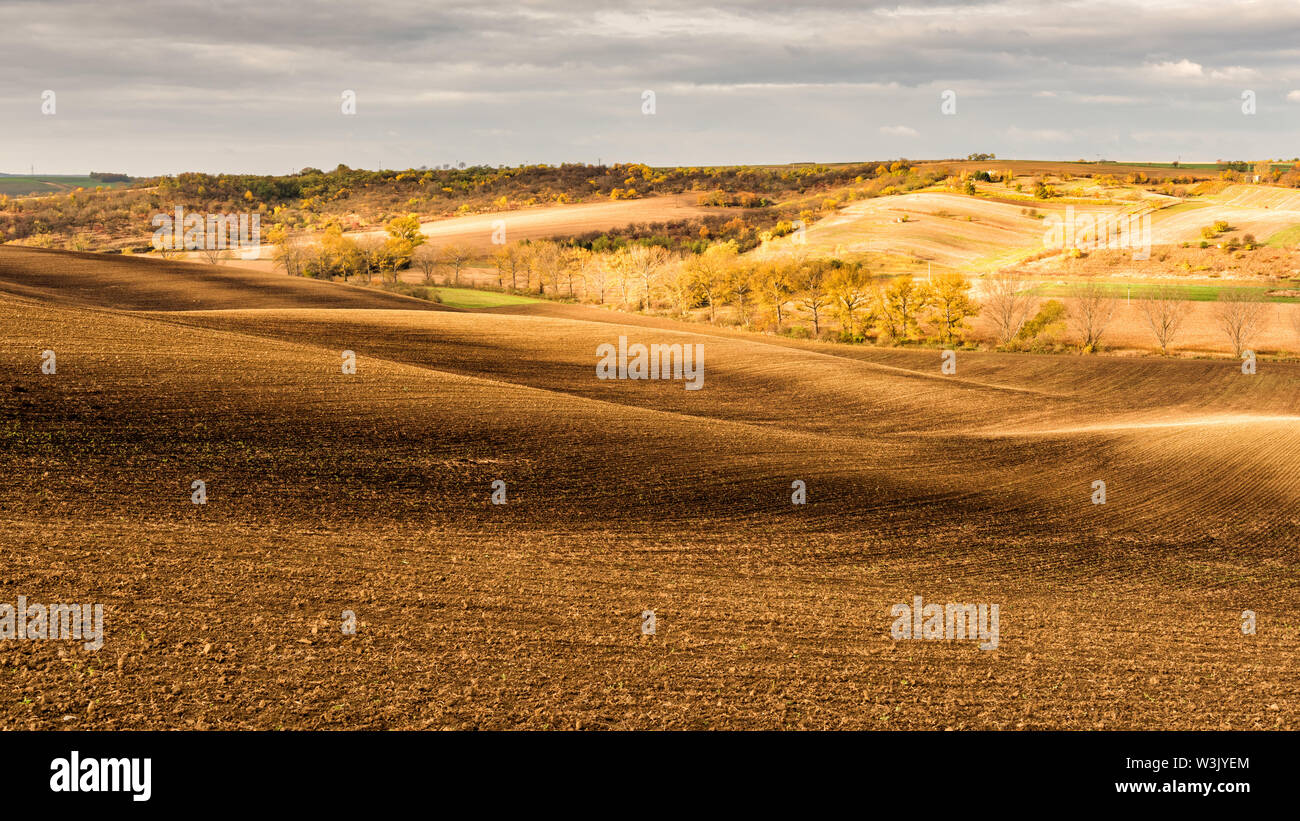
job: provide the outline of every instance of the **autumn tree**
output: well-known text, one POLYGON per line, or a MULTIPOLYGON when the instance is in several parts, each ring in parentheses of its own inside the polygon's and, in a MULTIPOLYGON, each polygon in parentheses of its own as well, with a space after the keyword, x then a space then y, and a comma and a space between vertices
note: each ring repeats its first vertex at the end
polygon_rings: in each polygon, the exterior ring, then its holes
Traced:
POLYGON ((784 307, 790 302, 794 289, 788 262, 779 259, 762 262, 756 272, 756 285, 762 301, 775 315, 776 329, 780 333, 784 317, 784 307))
POLYGON ((576 297, 575 284, 580 282, 585 289, 588 275, 597 264, 597 255, 585 248, 575 247, 565 249, 563 268, 569 297, 576 297))
POLYGON ((388 267, 387 258, 387 243, 381 238, 376 236, 364 235, 354 241, 360 264, 359 271, 368 280, 388 267))
POLYGON ((388 236, 384 248, 383 262, 385 267, 392 272, 392 279, 396 282, 398 270, 409 266, 417 248, 424 244, 425 236, 421 233, 419 220, 417 214, 410 214, 404 217, 396 217, 385 223, 385 230, 388 236))
POLYGON ((832 303, 833 298, 829 285, 833 269, 830 262, 824 259, 814 259, 797 263, 794 272, 794 284, 796 303, 812 315, 814 337, 820 336, 820 324, 823 313, 832 303))
POLYGON ((918 330, 920 312, 927 306, 927 296, 926 289, 917 285, 909 274, 895 278, 877 294, 877 313, 883 328, 892 340, 905 340, 918 330))
POLYGON ((715 323, 717 307, 724 301, 732 269, 738 264, 738 250, 735 241, 712 244, 702 253, 687 260, 685 267, 692 288, 709 312, 709 323, 715 323))
POLYGON ((751 311, 756 289, 754 270, 748 266, 737 264, 730 270, 725 287, 725 301, 734 307, 742 325, 747 329, 750 327, 751 311))
POLYGON ((666 248, 655 245, 635 245, 628 248, 627 259, 628 273, 642 288, 642 301, 647 308, 650 304, 652 288, 657 284, 658 280, 669 260, 669 254, 666 248))
POLYGON ((526 255, 520 245, 506 245, 497 250, 493 255, 493 260, 496 267, 498 278, 498 285, 504 290, 507 277, 510 283, 509 288, 513 291, 518 290, 518 275, 521 269, 526 269, 526 255))
POLYGON ((845 263, 836 269, 829 280, 828 287, 839 315, 842 326, 849 336, 855 336, 858 332, 857 314, 868 310, 872 299, 872 276, 862 263, 845 263))
POLYGON ((537 294, 546 294, 546 283, 551 283, 554 291, 558 293, 558 285, 563 267, 563 251, 558 243, 551 241, 532 242, 528 247, 529 251, 528 257, 530 270, 537 283, 537 294))
POLYGON ((693 273, 688 270, 684 261, 674 267, 664 278, 663 286, 672 305, 676 310, 677 315, 682 316, 696 303, 697 297, 694 287, 693 273))
POLYGON ((946 343, 952 343, 960 336, 965 320, 978 314, 978 305, 970 296, 971 283, 958 272, 939 274, 927 290, 929 318, 939 330, 942 340, 946 343))
POLYGON ((331 223, 326 227, 313 258, 307 264, 310 273, 319 277, 331 278, 335 276, 342 276, 346 282, 353 276, 362 272, 363 262, 361 251, 356 241, 343 233, 341 226, 337 223, 331 223))

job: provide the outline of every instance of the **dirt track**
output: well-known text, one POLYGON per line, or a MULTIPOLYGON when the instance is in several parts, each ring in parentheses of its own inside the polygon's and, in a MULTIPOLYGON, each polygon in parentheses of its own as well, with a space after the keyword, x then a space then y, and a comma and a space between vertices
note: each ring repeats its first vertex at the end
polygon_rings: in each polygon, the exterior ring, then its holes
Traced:
POLYGON ((589 309, 549 305, 481 313, 443 311, 369 291, 235 271, 0 248, 3 551, 0 601, 104 602, 106 645, 90 654, 74 642, 0 640, 1 727, 360 727, 1295 728, 1300 681, 1295 546, 1300 530, 1300 436, 1295 402, 1300 366, 1273 363, 1244 378, 1232 362, 960 354, 957 376, 940 375, 937 353, 783 343, 589 309), (933 602, 999 602, 1002 612, 1000 648, 982 652, 969 642, 893 641, 889 606, 918 594, 933 602), (622 334, 641 342, 697 342, 706 346, 706 386, 594 379, 595 347, 622 334), (57 375, 39 372, 41 350, 58 351, 57 375), (358 352, 358 374, 340 374, 341 350, 358 352), (790 505, 792 480, 807 482, 808 505, 790 505), (639 634, 642 610, 657 612, 657 635, 639 634), (192 479, 207 481, 208 504, 190 503, 192 479), (508 504, 489 504, 494 479, 507 482, 508 504), (1244 609, 1258 613, 1258 635, 1239 630, 1244 609), (354 637, 339 630, 344 609, 361 620, 354 637), (1095 479, 1107 481, 1107 504, 1090 503, 1095 479))

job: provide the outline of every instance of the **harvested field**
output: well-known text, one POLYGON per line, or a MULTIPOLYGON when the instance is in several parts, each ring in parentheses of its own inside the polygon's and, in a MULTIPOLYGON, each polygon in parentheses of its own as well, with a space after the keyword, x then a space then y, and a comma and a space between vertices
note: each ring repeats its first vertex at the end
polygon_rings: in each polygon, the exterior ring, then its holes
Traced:
MULTIPOLYGON (((1052 202, 1015 204, 951 193, 922 192, 864 200, 850 205, 808 227, 801 247, 792 235, 769 243, 770 252, 783 253, 803 248, 809 254, 837 255, 890 254, 914 257, 945 268, 964 270, 985 270, 1010 264, 1043 249, 1048 223, 1027 213, 1032 209, 1043 215, 1055 214, 1062 220, 1065 206, 1052 202)), ((1076 214, 1117 215, 1128 209, 1111 206, 1077 206, 1076 214)))
POLYGON ((1177 208, 1156 212, 1152 220, 1152 240, 1154 244, 1171 244, 1183 242, 1200 242, 1202 238, 1201 229, 1220 221, 1226 222, 1237 236, 1251 234, 1260 242, 1277 232, 1300 224, 1300 192, 1267 186, 1232 185, 1207 201, 1203 207, 1177 208))
POLYGON ((1266 363, 1250 378, 1229 361, 959 353, 957 375, 941 375, 938 352, 795 343, 591 308, 540 303, 459 312, 373 291, 244 271, 0 247, 0 472, 5 556, 0 601, 103 602, 105 645, 92 653, 73 641, 0 641, 0 728, 1296 728, 1300 683, 1296 540, 1300 533, 1299 364, 1266 363), (982 652, 972 641, 894 641, 890 607, 918 595, 930 602, 993 602, 1002 608, 999 647, 982 652), (595 348, 623 335, 635 342, 704 345, 704 389, 688 392, 681 381, 597 380, 595 348), (1258 613, 1259 633, 1242 635, 1241 612, 1258 613), (340 351, 357 352, 357 374, 341 373, 340 351), (791 505, 792 481, 806 482, 808 504, 791 505), (656 612, 656 635, 641 635, 642 611, 656 612), (57 351, 57 373, 41 373, 45 349, 57 351), (207 503, 191 503, 193 480, 206 482, 207 503), (505 481, 507 503, 491 504, 493 481, 505 481), (340 631, 343 611, 356 613, 356 635, 340 631), (1106 481, 1107 503, 1092 504, 1095 480, 1106 481))
MULTIPOLYGON (((623 227, 635 223, 655 223, 725 213, 724 209, 696 205, 698 194, 692 194, 531 208, 441 219, 422 223, 421 231, 435 248, 457 243, 485 255, 496 249, 492 238, 500 223, 505 225, 504 240, 510 242, 568 236, 623 227)), ((259 250, 258 259, 240 260, 231 264, 256 270, 271 271, 274 246, 264 245, 259 250)), ((350 232, 349 236, 356 238, 386 236, 383 230, 350 232)))

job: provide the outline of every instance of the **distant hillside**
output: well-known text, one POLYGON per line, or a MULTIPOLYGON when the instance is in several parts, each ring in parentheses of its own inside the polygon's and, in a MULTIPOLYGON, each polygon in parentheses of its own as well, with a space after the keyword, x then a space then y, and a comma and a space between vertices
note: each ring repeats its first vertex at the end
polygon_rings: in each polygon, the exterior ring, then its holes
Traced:
POLYGON ((129 187, 132 183, 132 179, 122 174, 71 175, 15 175, 0 173, 0 194, 11 196, 24 196, 34 194, 59 194, 72 192, 78 188, 93 189, 97 187, 110 188, 129 187))

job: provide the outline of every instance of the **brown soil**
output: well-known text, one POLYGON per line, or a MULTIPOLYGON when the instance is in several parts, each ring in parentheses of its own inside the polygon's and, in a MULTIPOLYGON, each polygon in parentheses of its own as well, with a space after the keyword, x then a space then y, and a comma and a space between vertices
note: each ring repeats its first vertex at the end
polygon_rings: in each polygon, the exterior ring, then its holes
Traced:
POLYGON ((959 353, 957 376, 940 375, 938 353, 787 343, 564 305, 461 313, 360 289, 184 265, 0 248, 0 523, 4 534, 0 602, 103 602, 105 646, 89 653, 76 641, 0 641, 0 728, 1295 728, 1300 691, 1295 546, 1300 529, 1300 446, 1295 403, 1300 366, 1268 363, 1248 378, 1232 362, 959 353), (706 385, 595 380, 596 346, 624 334, 634 341, 704 343, 706 385), (1000 648, 981 652, 972 641, 893 641, 890 607, 920 594, 930 601, 1000 604, 1000 648), (340 374, 341 350, 358 352, 357 375, 340 374), (41 350, 57 351, 58 374, 39 372, 41 350), (807 482, 808 505, 790 505, 790 483, 807 482), (507 482, 508 504, 489 504, 493 480, 507 482), (207 482, 208 504, 191 504, 191 480, 207 482), (640 613, 655 610, 657 635, 641 636, 640 613), (1107 481, 1107 505, 1089 502, 1095 479, 1107 481), (1258 613, 1258 634, 1240 632, 1245 609, 1258 613), (358 615, 356 636, 339 629, 343 610, 358 615))

